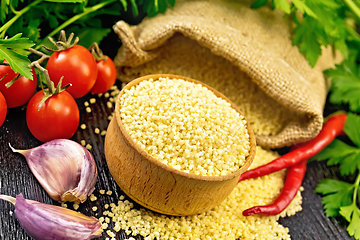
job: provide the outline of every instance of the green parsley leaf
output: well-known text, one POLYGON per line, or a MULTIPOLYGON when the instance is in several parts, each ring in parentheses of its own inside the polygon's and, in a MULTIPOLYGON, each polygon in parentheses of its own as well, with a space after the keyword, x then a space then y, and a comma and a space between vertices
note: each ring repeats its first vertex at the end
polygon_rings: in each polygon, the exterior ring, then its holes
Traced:
POLYGON ((323 160, 328 160, 327 164, 330 166, 340 164, 339 168, 342 175, 346 175, 351 174, 356 172, 356 170, 360 169, 360 149, 356 147, 349 146, 349 145, 339 140, 336 139, 330 144, 322 151, 317 155, 314 158, 320 161, 323 160))
POLYGON ((132 12, 135 17, 139 15, 139 12, 138 7, 135 0, 130 0, 132 12))
POLYGON ((174 7, 176 2, 176 0, 167 0, 168 4, 172 7, 174 7))
POLYGON ((10 66, 14 72, 18 72, 21 75, 29 79, 33 79, 30 66, 29 68, 30 61, 24 53, 23 51, 35 45, 32 41, 27 38, 22 38, 20 33, 8 39, 0 39, 0 60, 7 60, 10 66))
POLYGON ((346 42, 345 39, 340 39, 334 42, 334 44, 335 48, 340 50, 340 51, 343 55, 346 60, 349 56, 349 50, 346 42))
POLYGON ((47 0, 45 1, 50 2, 65 3, 82 3, 87 1, 85 0, 47 0))
POLYGON ((251 8, 256 9, 261 7, 267 4, 268 0, 258 0, 254 2, 251 6, 251 8))
MULTIPOLYGON (((354 30, 355 26, 350 27, 349 16, 357 15, 360 19, 360 7, 352 7, 345 4, 346 1, 336 0, 319 0, 315 1, 311 0, 294 0, 290 1, 284 0, 273 0, 271 1, 273 9, 280 9, 287 14, 292 14, 292 17, 295 28, 293 34, 293 44, 299 46, 300 52, 304 54, 312 67, 314 67, 321 53, 321 47, 324 46, 326 47, 331 46, 340 51, 346 59, 349 55, 349 53, 346 40, 359 38, 359 34, 354 30)), ((264 0, 257 0, 250 6, 253 8, 258 8, 266 5, 268 1, 264 0)))
POLYGON ((318 58, 321 54, 321 45, 319 41, 318 40, 320 33, 321 35, 321 31, 320 29, 316 29, 315 20, 311 18, 305 18, 302 24, 295 28, 293 38, 293 44, 295 45, 299 45, 299 48, 300 52, 304 54, 308 60, 311 66, 315 65, 318 59, 318 58))
POLYGON ((330 96, 329 101, 334 104, 349 104, 350 111, 356 112, 360 112, 360 80, 359 76, 360 72, 354 59, 350 59, 345 61, 340 65, 336 65, 336 69, 330 69, 324 72, 327 77, 331 78, 331 85, 330 92, 331 92, 330 96))
POLYGON ((158 14, 159 13, 164 13, 166 9, 170 6, 174 6, 175 4, 175 0, 144 0, 143 3, 144 3, 143 7, 145 14, 146 12, 149 17, 152 17, 158 14))
POLYGON ((354 236, 356 239, 360 239, 360 210, 357 205, 358 201, 356 197, 360 196, 360 190, 359 186, 360 182, 360 116, 349 112, 347 115, 347 119, 343 130, 355 146, 351 146, 337 139, 336 139, 322 151, 313 158, 320 160, 328 159, 327 165, 332 165, 339 164, 340 172, 343 176, 357 172, 357 178, 353 184, 337 180, 329 179, 325 179, 320 182, 314 191, 323 195, 322 200, 325 211, 326 217, 332 217, 340 215, 344 217, 349 223, 347 230, 350 236, 354 236))
POLYGON ((359 148, 360 148, 360 131, 358 130, 360 125, 360 116, 357 115, 352 113, 348 113, 347 116, 346 123, 344 127, 344 131, 346 134, 355 145, 359 148))
POLYGON ((347 206, 343 207, 340 208, 340 214, 350 223, 348 227, 347 226, 347 230, 350 236, 354 236, 356 240, 357 239, 360 239, 360 209, 358 208, 354 202, 352 204, 347 206))
POLYGON ((89 48, 93 42, 99 42, 110 33, 111 29, 103 28, 96 28, 82 27, 74 26, 68 29, 69 32, 76 32, 77 34, 76 36, 80 38, 79 44, 87 48, 89 48))
POLYGON ((306 5, 305 1, 299 0, 292 0, 292 2, 297 10, 298 10, 302 13, 304 13, 314 18, 317 18, 317 16, 311 9, 311 8, 306 5))
MULTIPOLYGON (((127 11, 127 7, 128 5, 126 0, 119 0, 121 3, 125 11, 127 11)), ((135 5, 136 5, 136 4, 135 3, 135 5)))
POLYGON ((6 19, 6 15, 7 15, 9 11, 8 12, 8 7, 10 3, 10 0, 1 0, 0 11, 0 19, 2 23, 4 23, 6 19))
POLYGON ((285 13, 290 14, 291 10, 291 6, 289 2, 286 0, 273 0, 273 5, 274 9, 280 9, 284 11, 285 13))
POLYGON ((353 191, 353 185, 342 181, 330 179, 324 179, 316 186, 315 192, 326 195, 322 197, 322 202, 324 206, 326 217, 334 217, 338 215, 340 210, 341 206, 345 206, 351 204, 351 200, 353 191))

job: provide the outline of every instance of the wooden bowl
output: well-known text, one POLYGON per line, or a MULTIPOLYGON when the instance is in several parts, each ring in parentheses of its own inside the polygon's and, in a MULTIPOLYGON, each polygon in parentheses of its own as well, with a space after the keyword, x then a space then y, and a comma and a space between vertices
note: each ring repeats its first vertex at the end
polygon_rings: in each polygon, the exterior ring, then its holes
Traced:
POLYGON ((198 81, 181 76, 165 74, 158 74, 141 77, 132 81, 123 88, 117 99, 115 109, 115 114, 108 127, 105 142, 105 156, 110 172, 119 186, 124 192, 128 196, 141 205, 147 208, 160 213, 179 216, 197 214, 208 210, 221 203, 231 192, 237 184, 240 175, 248 169, 252 162, 255 154, 255 148, 256 144, 254 134, 247 120, 247 128, 250 139, 250 152, 246 159, 245 164, 236 171, 230 174, 222 176, 203 176, 187 173, 173 168, 157 160, 142 149, 130 136, 126 131, 120 116, 120 96, 128 89, 142 81, 150 79, 156 80, 162 77, 168 77, 171 79, 182 79, 190 82, 199 83, 215 93, 215 95, 222 98, 231 103, 232 107, 242 115, 239 109, 225 96, 214 89, 198 81))

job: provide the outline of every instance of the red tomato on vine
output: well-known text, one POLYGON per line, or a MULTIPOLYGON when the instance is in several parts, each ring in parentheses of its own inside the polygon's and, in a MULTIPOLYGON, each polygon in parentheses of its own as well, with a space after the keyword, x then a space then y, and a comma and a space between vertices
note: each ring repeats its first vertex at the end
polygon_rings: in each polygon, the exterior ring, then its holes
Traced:
POLYGON ((70 83, 71 85, 66 91, 70 93, 74 98, 79 98, 87 94, 91 89, 94 85, 97 77, 97 66, 96 62, 89 51, 84 47, 80 45, 75 45, 67 49, 52 53, 48 61, 46 68, 52 81, 53 81, 56 86, 63 76, 63 86, 64 86, 70 83))
POLYGON ((63 138, 67 139, 72 137, 76 131, 79 125, 80 113, 76 102, 72 96, 66 91, 62 91, 47 98, 45 102, 41 103, 44 97, 44 91, 40 91, 34 95, 29 102, 27 107, 26 116, 27 125, 31 133, 40 141, 45 142, 55 139, 63 138))
POLYGON ((115 65, 112 60, 112 59, 105 55, 103 55, 103 58, 97 61, 97 67, 98 71, 97 78, 95 84, 91 90, 89 91, 94 94, 104 93, 108 91, 115 84, 117 75, 117 71, 115 65))
POLYGON ((18 75, 9 67, 11 66, 0 65, 0 79, 3 78, 0 82, 0 91, 4 96, 6 100, 7 106, 9 108, 13 108, 21 106, 26 104, 35 93, 37 86, 37 78, 34 70, 32 68, 33 80, 28 79, 22 76, 18 79, 9 87, 5 85, 18 75), (8 75, 5 77, 3 76, 8 75))
POLYGON ((4 122, 6 117, 7 111, 7 106, 6 101, 2 93, 0 91, 0 125, 1 127, 4 122))

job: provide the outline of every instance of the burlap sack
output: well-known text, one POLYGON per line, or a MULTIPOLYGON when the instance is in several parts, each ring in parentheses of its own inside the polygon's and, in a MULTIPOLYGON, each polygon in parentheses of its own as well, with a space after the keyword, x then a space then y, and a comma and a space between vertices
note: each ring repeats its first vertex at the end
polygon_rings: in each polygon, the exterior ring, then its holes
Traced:
POLYGON ((174 8, 153 18, 146 18, 139 25, 131 26, 121 20, 113 27, 123 44, 114 60, 118 70, 118 78, 124 82, 128 82, 137 77, 148 74, 165 73, 176 74, 193 78, 204 82, 220 91, 236 104, 250 122, 256 134, 258 144, 266 148, 276 148, 288 146, 308 140, 316 136, 323 124, 323 109, 327 93, 327 89, 322 70, 333 64, 328 57, 326 63, 321 60, 317 67, 312 69, 297 47, 292 46, 290 28, 281 12, 272 10, 264 7, 258 10, 250 9, 248 3, 241 1, 234 2, 226 1, 177 1, 174 8))

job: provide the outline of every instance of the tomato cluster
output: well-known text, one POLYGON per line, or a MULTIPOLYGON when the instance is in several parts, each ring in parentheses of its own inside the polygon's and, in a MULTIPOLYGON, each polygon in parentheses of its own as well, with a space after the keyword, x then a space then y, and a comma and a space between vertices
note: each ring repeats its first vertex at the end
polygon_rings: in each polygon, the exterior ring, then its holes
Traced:
MULTIPOLYGON (((11 68, 10 66, 4 65, 0 65, 0 79, 2 79, 0 82, 0 126, 2 125, 6 117, 7 112, 7 108, 13 108, 21 106, 27 103, 30 99, 35 93, 37 86, 37 80, 36 75, 34 70, 32 70, 33 80, 28 79, 22 76, 19 77, 13 84, 8 87, 6 86, 18 75, 11 68)), ((8 63, 5 60, 4 63, 8 63)))
POLYGON ((54 52, 48 60, 46 67, 50 79, 57 88, 55 92, 54 89, 47 89, 36 92, 37 84, 36 74, 33 69, 33 80, 27 79, 21 76, 16 82, 9 87, 4 85, 16 77, 16 75, 9 66, 0 65, 0 79, 3 78, 0 82, 0 127, 6 118, 7 109, 22 106, 27 103, 26 118, 27 125, 31 133, 39 140, 44 142, 60 138, 71 138, 74 134, 79 126, 80 116, 79 109, 75 99, 85 96, 89 92, 96 94, 107 92, 116 82, 116 69, 114 63, 110 58, 104 55, 102 59, 96 61, 94 57, 90 51, 81 45, 74 45, 66 49, 54 52), (68 88, 61 89, 65 86, 70 84, 68 88), (59 83, 61 80, 61 87, 59 83))

